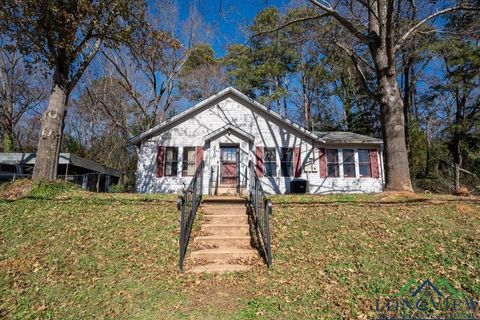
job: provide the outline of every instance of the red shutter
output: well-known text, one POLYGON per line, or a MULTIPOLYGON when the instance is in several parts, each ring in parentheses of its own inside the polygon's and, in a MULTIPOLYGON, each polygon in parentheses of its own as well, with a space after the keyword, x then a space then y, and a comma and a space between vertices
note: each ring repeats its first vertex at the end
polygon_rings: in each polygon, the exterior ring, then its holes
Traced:
POLYGON ((163 146, 158 146, 157 150, 156 163, 156 176, 159 177, 163 177, 164 169, 164 159, 165 147, 163 146))
POLYGON ((371 148, 370 153, 371 172, 373 178, 379 178, 379 172, 378 157, 378 153, 377 149, 372 149, 371 148))
POLYGON ((264 148, 259 146, 257 146, 255 155, 256 157, 256 172, 259 177, 263 177, 264 175, 264 169, 263 160, 264 148))
POLYGON ((293 161, 294 173, 294 177, 300 177, 301 175, 301 156, 300 147, 295 147, 293 150, 293 161))
POLYGON ((319 148, 319 162, 320 160, 319 169, 320 177, 324 178, 327 177, 327 164, 326 149, 324 148, 319 148))
POLYGON ((195 166, 197 169, 203 159, 203 148, 202 146, 198 146, 197 145, 196 150, 195 166))

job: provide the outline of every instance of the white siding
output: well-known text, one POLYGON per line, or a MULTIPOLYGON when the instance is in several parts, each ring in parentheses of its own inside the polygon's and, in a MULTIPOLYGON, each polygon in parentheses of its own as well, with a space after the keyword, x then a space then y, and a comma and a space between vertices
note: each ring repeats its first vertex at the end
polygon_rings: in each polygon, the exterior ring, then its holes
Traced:
MULTIPOLYGON (((222 100, 206 106, 182 122, 173 123, 165 128, 161 133, 142 142, 138 152, 139 158, 137 170, 136 192, 149 193, 177 193, 191 182, 191 177, 181 177, 181 163, 183 147, 192 146, 203 146, 205 162, 203 192, 208 193, 210 174, 212 166, 216 172, 219 162, 219 146, 223 144, 238 144, 240 148, 240 168, 242 183, 246 167, 250 160, 255 161, 255 146, 272 147, 277 148, 277 168, 279 173, 280 163, 279 150, 283 147, 300 147, 302 164, 306 163, 312 151, 312 142, 310 138, 297 131, 290 128, 274 118, 260 111, 254 106, 240 102, 234 95, 229 95, 222 100), (157 146, 172 146, 179 147, 179 164, 177 177, 165 177, 157 178, 155 174, 157 146), (251 142, 245 137, 234 132, 227 134, 220 135, 207 142, 203 141, 206 135, 223 127, 228 123, 254 136, 255 142, 251 142)), ((302 178, 310 180, 310 193, 345 192, 382 192, 382 180, 369 178, 320 178, 319 171, 318 149, 315 147, 315 162, 316 172, 308 173, 302 169, 302 178)), ((264 190, 270 193, 284 193, 289 191, 289 184, 293 177, 278 177, 271 178, 263 176, 264 190)), ((384 170, 380 169, 381 177, 384 170)))

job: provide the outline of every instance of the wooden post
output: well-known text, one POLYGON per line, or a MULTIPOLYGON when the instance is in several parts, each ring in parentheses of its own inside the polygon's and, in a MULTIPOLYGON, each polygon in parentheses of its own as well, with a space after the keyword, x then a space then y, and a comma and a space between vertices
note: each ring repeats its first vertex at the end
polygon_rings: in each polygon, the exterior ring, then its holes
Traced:
POLYGON ((65 173, 64 181, 67 181, 67 176, 69 167, 69 163, 67 162, 66 166, 65 173))
POLYGON ((96 192, 99 193, 100 183, 100 173, 98 173, 97 178, 96 188, 96 192))
POLYGON ((82 188, 85 190, 87 190, 87 186, 88 178, 87 174, 85 174, 83 175, 82 188))

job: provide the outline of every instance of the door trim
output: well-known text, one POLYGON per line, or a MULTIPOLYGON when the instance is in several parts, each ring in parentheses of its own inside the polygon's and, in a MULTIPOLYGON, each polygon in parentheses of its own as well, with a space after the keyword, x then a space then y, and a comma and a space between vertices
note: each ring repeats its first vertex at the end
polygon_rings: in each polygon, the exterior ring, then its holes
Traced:
POLYGON ((240 158, 240 148, 238 144, 233 145, 220 145, 220 185, 226 185, 237 186, 239 181, 240 158), (235 149, 235 161, 224 161, 224 150, 228 149, 235 149), (224 175, 224 165, 230 165, 235 171, 235 175, 227 175, 229 176, 224 175), (226 182, 224 179, 231 179, 231 181, 226 182), (235 166, 235 168, 232 167, 235 166))

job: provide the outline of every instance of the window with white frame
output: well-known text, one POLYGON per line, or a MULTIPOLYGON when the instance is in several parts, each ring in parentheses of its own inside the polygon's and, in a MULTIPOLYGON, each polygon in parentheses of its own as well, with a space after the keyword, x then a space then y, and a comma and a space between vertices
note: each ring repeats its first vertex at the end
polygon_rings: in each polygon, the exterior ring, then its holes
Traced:
POLYGON ((372 177, 371 168, 370 154, 370 150, 368 149, 358 149, 358 155, 359 173, 360 177, 372 177))
POLYGON ((343 176, 346 177, 356 177, 355 170, 355 150, 353 149, 342 149, 342 153, 343 159, 342 163, 343 165, 343 176))
POLYGON ((293 176, 293 148, 281 148, 281 175, 284 177, 289 177, 293 176))
POLYGON ((176 176, 177 174, 178 162, 178 148, 176 147, 166 147, 165 158, 165 166, 164 175, 167 176, 176 176))
POLYGON ((182 176, 193 176, 195 173, 195 147, 184 147, 183 150, 182 172, 182 176))
POLYGON ((264 175, 268 177, 274 177, 277 175, 276 170, 276 152, 275 148, 265 148, 264 155, 264 175))
POLYGON ((328 149, 326 150, 327 156, 327 176, 330 177, 338 177, 340 176, 339 167, 339 159, 338 150, 336 149, 328 149))

